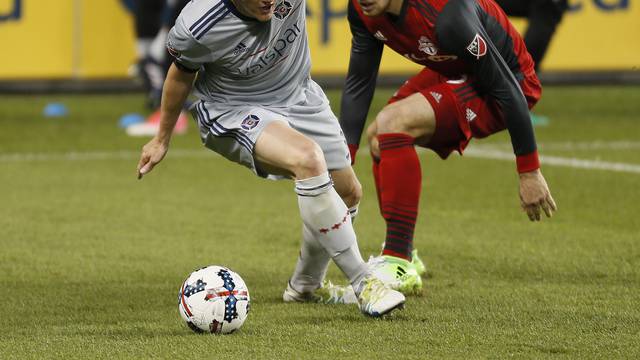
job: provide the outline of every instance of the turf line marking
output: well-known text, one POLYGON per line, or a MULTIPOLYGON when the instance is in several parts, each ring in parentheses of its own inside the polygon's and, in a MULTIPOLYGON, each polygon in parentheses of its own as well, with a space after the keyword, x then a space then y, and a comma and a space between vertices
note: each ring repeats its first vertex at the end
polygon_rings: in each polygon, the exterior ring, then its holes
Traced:
MULTIPOLYGON (((116 160, 120 159, 129 160, 137 160, 141 154, 137 151, 125 151, 99 152, 77 152, 55 153, 18 153, 0 154, 0 162, 4 163, 19 162, 62 161, 116 160)), ((636 164, 622 163, 553 156, 541 156, 541 160, 544 165, 617 172, 640 174, 640 165, 636 164)), ((514 155, 509 151, 504 151, 484 146, 470 146, 465 152, 465 157, 510 161, 514 162, 514 155)), ((207 158, 218 155, 212 151, 202 150, 190 150, 172 149, 168 154, 168 158, 207 158)), ((367 147, 363 147, 359 153, 360 155, 368 153, 367 147)), ((419 152, 425 152, 428 150, 419 148, 419 152)))
MULTIPOLYGON (((89 151, 87 152, 46 153, 18 153, 0 154, 0 162, 27 162, 50 161, 80 161, 97 160, 140 159, 140 151, 115 151, 111 152, 105 151, 89 151)), ((167 156, 179 158, 205 158, 218 155, 210 151, 202 150, 186 150, 174 149, 169 151, 167 156)))
MULTIPOLYGON (((567 141, 565 142, 543 142, 538 144, 538 148, 542 151, 582 151, 605 150, 629 150, 640 149, 640 141, 628 140, 607 141, 597 140, 596 141, 580 142, 567 141)), ((511 150, 512 146, 511 143, 505 142, 486 144, 476 144, 475 147, 480 147, 497 148, 505 150, 511 150)))
MULTIPOLYGON (((540 160, 543 165, 577 168, 591 170, 603 170, 607 171, 640 174, 640 165, 624 163, 610 162, 595 160, 589 160, 574 158, 551 156, 540 156, 540 160)), ((469 157, 510 161, 515 162, 515 157, 513 153, 504 151, 487 149, 469 148, 464 152, 464 156, 469 157)))

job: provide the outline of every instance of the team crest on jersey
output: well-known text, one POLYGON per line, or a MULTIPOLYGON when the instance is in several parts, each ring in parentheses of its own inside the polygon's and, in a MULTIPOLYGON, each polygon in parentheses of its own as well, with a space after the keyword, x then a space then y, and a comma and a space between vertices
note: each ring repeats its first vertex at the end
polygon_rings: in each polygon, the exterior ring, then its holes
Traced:
POLYGON ((486 54, 487 50, 487 46, 485 40, 478 34, 477 33, 471 43, 467 46, 467 50, 474 56, 478 59, 486 54))
POLYGON ((421 36, 418 42, 419 42, 419 50, 429 55, 436 55, 438 51, 437 47, 435 45, 431 40, 424 36, 421 36))
POLYGON ((274 12, 274 16, 279 19, 281 20, 288 16, 292 8, 292 4, 285 0, 278 3, 275 8, 274 12))
POLYGON ((378 29, 374 35, 375 38, 386 43, 387 39, 378 29))
POLYGON ((241 125, 242 129, 249 131, 257 126, 260 120, 258 116, 251 114, 250 114, 242 121, 241 125))

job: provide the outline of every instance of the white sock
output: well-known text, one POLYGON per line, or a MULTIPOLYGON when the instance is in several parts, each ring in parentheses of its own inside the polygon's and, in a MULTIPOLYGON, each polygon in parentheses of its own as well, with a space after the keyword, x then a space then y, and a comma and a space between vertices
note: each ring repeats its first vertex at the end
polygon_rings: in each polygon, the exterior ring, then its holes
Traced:
POLYGON ((166 53, 166 40, 168 33, 168 29, 162 28, 151 42, 149 46, 149 56, 159 63, 164 61, 166 53))
POLYGON ((143 38, 139 38, 137 39, 136 40, 136 48, 137 54, 139 59, 143 59, 149 56, 151 45, 153 41, 152 39, 143 38))
POLYGON ((326 274, 331 258, 319 242, 315 238, 309 228, 303 224, 303 242, 294 272, 290 280, 291 285, 295 290, 303 293, 307 292, 311 292, 319 288, 326 274))
POLYGON ((367 273, 367 265, 363 260, 357 246, 356 236, 352 226, 350 214, 346 206, 334 188, 328 172, 315 177, 296 181, 296 189, 301 217, 304 223, 328 254, 347 277, 354 288, 367 273))

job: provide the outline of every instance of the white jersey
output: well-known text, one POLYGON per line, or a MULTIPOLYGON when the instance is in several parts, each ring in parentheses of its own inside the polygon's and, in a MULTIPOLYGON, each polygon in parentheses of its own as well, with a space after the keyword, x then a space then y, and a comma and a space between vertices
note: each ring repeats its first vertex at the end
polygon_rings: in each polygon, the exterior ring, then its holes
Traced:
POLYGON ((306 98, 300 86, 309 80, 311 63, 305 24, 305 0, 277 0, 274 15, 269 22, 261 22, 241 15, 230 0, 193 0, 183 10, 169 34, 167 41, 168 50, 182 67, 195 71, 200 70, 195 86, 196 94, 199 98, 214 106, 257 105, 284 107, 300 102, 306 98))

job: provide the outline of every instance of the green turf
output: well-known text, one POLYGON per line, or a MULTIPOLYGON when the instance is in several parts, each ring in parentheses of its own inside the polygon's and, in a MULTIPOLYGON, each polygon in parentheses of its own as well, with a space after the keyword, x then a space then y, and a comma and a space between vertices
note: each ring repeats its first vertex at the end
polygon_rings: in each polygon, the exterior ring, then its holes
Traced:
MULTIPOLYGON (((127 137, 117 126, 117 118, 126 112, 141 111, 142 97, 136 96, 3 96, 0 100, 0 244, 0 358, 180 358, 279 359, 318 358, 402 359, 447 358, 640 358, 640 174, 548 166, 543 169, 560 209, 552 220, 532 225, 518 208, 517 181, 513 162, 469 157, 442 161, 429 152, 422 153, 424 188, 416 241, 429 270, 425 295, 409 298, 406 309, 385 320, 371 320, 360 315, 356 307, 282 303, 280 298, 297 256, 300 229, 295 196, 291 182, 270 182, 253 177, 250 172, 202 149, 193 126, 187 135, 175 138, 167 159, 141 182, 134 179, 137 154, 145 139, 127 137), (227 265, 242 275, 251 290, 252 311, 242 330, 230 336, 195 335, 182 324, 177 311, 177 290, 190 271, 206 264, 227 265), (64 101, 71 111, 67 119, 44 119, 40 112, 48 101, 64 101)), ((624 163, 638 166, 640 89, 636 88, 548 88, 537 112, 550 117, 552 123, 536 130, 544 155, 624 163), (575 147, 598 142, 603 146, 575 147)), ((361 154, 355 167, 366 191, 356 228, 364 255, 378 252, 385 226, 378 214, 367 154, 361 154)), ((509 151, 508 137, 504 134, 471 145, 509 151)), ((379 109, 391 91, 379 91, 374 108, 379 109)), ((334 267, 329 277, 342 280, 334 267)), ((340 93, 329 92, 334 105, 340 93)))

